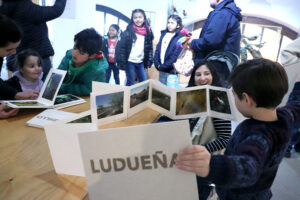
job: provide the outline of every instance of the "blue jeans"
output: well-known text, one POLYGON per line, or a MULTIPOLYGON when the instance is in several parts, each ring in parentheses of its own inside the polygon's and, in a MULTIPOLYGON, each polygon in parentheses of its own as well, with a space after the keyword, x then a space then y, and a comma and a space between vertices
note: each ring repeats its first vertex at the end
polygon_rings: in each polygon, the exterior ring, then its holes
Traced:
POLYGON ((136 63, 128 62, 128 64, 126 70, 126 77, 127 79, 126 86, 130 86, 134 84, 135 84, 135 80, 136 76, 137 75, 139 83, 140 82, 145 81, 147 79, 146 75, 146 71, 145 71, 143 62, 141 63, 136 63))
POLYGON ((108 63, 109 65, 108 69, 106 71, 106 81, 108 84, 111 76, 111 72, 113 71, 113 72, 115 83, 119 85, 120 83, 119 74, 119 70, 115 65, 115 63, 108 63))

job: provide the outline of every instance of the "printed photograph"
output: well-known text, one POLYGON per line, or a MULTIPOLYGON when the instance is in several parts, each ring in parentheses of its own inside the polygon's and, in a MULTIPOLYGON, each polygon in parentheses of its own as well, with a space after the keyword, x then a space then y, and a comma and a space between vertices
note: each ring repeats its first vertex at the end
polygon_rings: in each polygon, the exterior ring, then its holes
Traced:
POLYGON ((109 94, 101 95, 96 96, 97 117, 99 119, 123 113, 123 106, 124 108, 123 102, 124 96, 124 92, 116 92, 118 93, 113 93, 109 94))
POLYGON ((88 116, 85 116, 81 118, 68 122, 68 124, 71 123, 91 123, 92 122, 91 115, 86 115, 88 116))
POLYGON ((57 96, 55 100, 54 105, 62 104, 65 103, 79 100, 80 98, 77 97, 71 94, 67 94, 65 95, 61 95, 57 96))
POLYGON ((24 107, 25 106, 29 106, 27 107, 32 106, 45 106, 45 105, 40 103, 36 101, 27 101, 25 102, 10 102, 10 103, 15 105, 18 106, 23 106, 24 107))
POLYGON ((51 101, 52 101, 58 88, 61 78, 62 80, 62 76, 61 74, 53 73, 52 73, 50 78, 48 82, 43 84, 47 84, 47 85, 42 96, 42 97, 51 101))
POLYGON ((130 99, 130 108, 134 107, 148 100, 149 96, 149 83, 142 85, 138 87, 134 88, 131 90, 130 99))
POLYGON ((171 98, 170 96, 159 91, 153 88, 152 89, 152 103, 153 103, 169 111, 170 111, 171 98))
POLYGON ((194 90, 181 92, 177 92, 176 99, 176 115, 180 115, 193 114, 207 111, 206 96, 206 89, 200 89, 198 90, 194 90))
POLYGON ((214 111, 227 114, 231 114, 230 106, 228 98, 226 91, 222 91, 210 89, 209 91, 210 97, 209 95, 210 103, 210 108, 213 112, 214 111))

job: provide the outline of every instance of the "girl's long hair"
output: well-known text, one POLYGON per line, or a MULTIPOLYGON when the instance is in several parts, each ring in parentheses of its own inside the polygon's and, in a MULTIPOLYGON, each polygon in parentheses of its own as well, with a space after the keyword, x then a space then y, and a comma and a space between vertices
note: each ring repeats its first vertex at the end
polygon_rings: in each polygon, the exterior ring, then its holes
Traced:
POLYGON ((194 66, 194 67, 191 74, 189 82, 187 87, 197 86, 195 84, 195 73, 197 69, 203 65, 206 65, 209 70, 210 70, 212 77, 212 86, 217 86, 221 87, 222 85, 220 81, 220 77, 214 66, 212 62, 204 60, 205 61, 202 61, 198 62, 196 66, 194 66))
POLYGON ((135 41, 136 39, 136 35, 133 27, 134 21, 133 22, 133 17, 135 13, 141 13, 143 15, 144 19, 144 25, 146 29, 147 33, 148 34, 146 35, 151 34, 152 36, 153 39, 153 36, 149 23, 146 17, 145 11, 142 9, 136 9, 132 11, 131 20, 126 29, 129 33, 130 34, 130 38, 135 41))

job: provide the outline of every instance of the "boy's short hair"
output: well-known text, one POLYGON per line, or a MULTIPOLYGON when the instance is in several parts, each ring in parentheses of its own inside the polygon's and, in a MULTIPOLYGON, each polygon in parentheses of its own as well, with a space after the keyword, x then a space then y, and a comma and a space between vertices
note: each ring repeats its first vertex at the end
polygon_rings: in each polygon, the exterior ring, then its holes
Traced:
POLYGON ((234 91, 237 95, 239 99, 243 99, 242 93, 247 93, 256 103, 256 107, 274 108, 280 104, 283 97, 288 90, 288 80, 287 75, 284 69, 281 64, 265 59, 261 58, 259 59, 250 60, 246 62, 241 64, 235 68, 229 78, 229 82, 232 86, 234 91))
POLYGON ((98 54, 101 49, 102 45, 102 36, 95 31, 95 29, 91 28, 87 29, 85 29, 75 35, 74 39, 75 45, 74 43, 74 47, 85 53, 88 53, 89 55, 98 54))
POLYGON ((22 32, 20 27, 12 20, 4 15, 0 14, 0 47, 5 47, 10 43, 15 43, 20 41, 22 36, 22 32))

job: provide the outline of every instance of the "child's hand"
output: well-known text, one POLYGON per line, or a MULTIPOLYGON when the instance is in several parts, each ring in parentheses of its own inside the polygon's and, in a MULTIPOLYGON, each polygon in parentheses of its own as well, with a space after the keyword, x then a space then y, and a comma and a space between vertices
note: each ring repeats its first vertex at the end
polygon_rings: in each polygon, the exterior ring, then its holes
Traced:
POLYGON ((7 110, 6 106, 7 108, 7 104, 3 103, 0 105, 0 119, 9 118, 7 117, 15 116, 18 112, 20 110, 15 108, 8 111, 5 111, 6 108, 7 110))
POLYGON ((209 167, 211 156, 211 155, 204 146, 200 145, 192 145, 182 150, 177 157, 176 162, 177 167, 180 169, 187 171, 193 172, 202 177, 207 177, 209 173, 210 169, 209 167))
POLYGON ((28 99, 26 100, 31 99, 37 99, 39 95, 39 92, 35 91, 27 91, 25 92, 19 92, 15 95, 15 99, 18 100, 23 100, 28 99))

